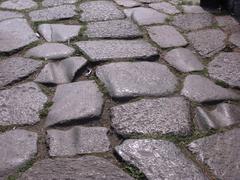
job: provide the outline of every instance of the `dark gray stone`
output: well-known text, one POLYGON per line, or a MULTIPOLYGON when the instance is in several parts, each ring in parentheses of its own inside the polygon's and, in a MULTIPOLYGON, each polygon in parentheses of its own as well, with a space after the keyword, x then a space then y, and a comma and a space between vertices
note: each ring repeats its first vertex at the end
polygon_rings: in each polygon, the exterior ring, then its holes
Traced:
POLYGON ((113 63, 97 67, 96 73, 97 77, 104 83, 109 92, 112 97, 120 98, 125 97, 148 96, 160 96, 170 94, 174 92, 178 83, 176 78, 165 65, 162 65, 158 63, 144 62, 121 62, 117 63, 113 63))
POLYGON ((38 5, 35 1, 31 0, 9 0, 2 2, 0 5, 1 8, 9 9, 18 10, 23 10, 37 8, 38 6, 38 5))
POLYGON ((198 13, 196 14, 201 13, 206 13, 208 12, 204 10, 201 6, 195 5, 183 5, 182 8, 183 8, 183 12, 186 13, 191 13, 189 14, 198 13))
POLYGON ((42 3, 43 6, 46 7, 56 6, 68 4, 73 4, 77 2, 79 0, 43 0, 42 3))
POLYGON ((154 9, 162 12, 168 14, 173 15, 181 12, 173 5, 167 2, 161 2, 159 3, 153 3, 149 4, 149 8, 150 7, 154 9))
POLYGON ((235 45, 240 48, 240 32, 235 32, 237 33, 233 33, 229 38, 229 41, 235 45))
POLYGON ((178 147, 177 147, 171 142, 160 140, 155 140, 145 139, 139 140, 129 139, 131 140, 126 140, 119 146, 115 148, 118 154, 127 162, 134 165, 140 169, 146 176, 149 180, 166 179, 172 180, 181 179, 186 179, 203 180, 207 179, 207 178, 194 163, 185 156, 178 147))
POLYGON ((8 11, 4 11, 0 10, 0 21, 7 20, 7 19, 20 18, 25 16, 22 14, 23 13, 8 11))
POLYGON ((138 2, 134 0, 114 0, 114 2, 121 6, 130 8, 133 7, 141 6, 141 3, 138 2))

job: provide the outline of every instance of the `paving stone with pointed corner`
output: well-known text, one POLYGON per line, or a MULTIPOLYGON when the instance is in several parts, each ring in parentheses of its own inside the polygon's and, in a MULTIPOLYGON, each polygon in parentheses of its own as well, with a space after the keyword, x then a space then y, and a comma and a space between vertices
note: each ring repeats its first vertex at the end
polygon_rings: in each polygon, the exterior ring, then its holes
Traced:
POLYGON ((81 41, 76 43, 76 44, 79 48, 85 55, 89 57, 90 61, 105 61, 110 60, 114 61, 123 60, 136 60, 134 59, 149 60, 155 59, 159 56, 156 48, 146 41, 142 39, 137 39, 139 40, 107 40, 85 41, 81 41))
POLYGON ((206 13, 208 12, 204 10, 201 6, 193 5, 183 5, 182 8, 183 8, 183 12, 186 13, 191 13, 189 14, 198 13, 196 14, 201 13, 206 13))
POLYGON ((162 140, 158 140, 144 139, 138 140, 134 139, 130 139, 123 142, 123 143, 115 148, 117 152, 123 159, 125 161, 138 167, 145 175, 149 180, 164 179, 192 179, 203 180, 208 179, 193 162, 184 155, 180 149, 171 142, 162 140))
POLYGON ((162 2, 158 3, 153 3, 149 4, 150 7, 154 9, 162 12, 168 14, 173 15, 181 12, 176 8, 176 7, 171 4, 167 2, 162 2))
POLYGON ((56 24, 42 24, 38 26, 38 32, 49 42, 62 42, 67 41, 76 36, 78 36, 79 32, 80 32, 81 26, 79 25, 74 25, 56 24))
POLYGON ((50 62, 46 65, 45 66, 35 80, 37 82, 51 84, 57 84, 70 83, 73 79, 75 75, 82 67, 86 65, 87 61, 85 58, 81 57, 71 57, 61 61, 51 62, 50 62))
POLYGON ((75 11, 76 7, 73 5, 63 5, 54 7, 50 8, 47 8, 30 12, 29 15, 31 19, 33 22, 40 21, 58 20, 62 19, 66 19, 74 17, 74 16, 78 14, 75 11))
POLYGON ((147 30, 150 37, 150 38, 162 48, 166 48, 175 47, 184 46, 188 44, 184 37, 172 26, 167 25, 164 25, 160 26, 156 26, 148 27, 147 30))
POLYGON ((46 121, 45 126, 50 126, 58 124, 61 124, 76 120, 80 121, 88 118, 88 119, 92 118, 97 117, 101 114, 103 102, 102 94, 99 90, 97 86, 94 81, 82 81, 78 82, 66 84, 57 86, 56 92, 53 99, 54 103, 49 112, 46 121))
POLYGON ((240 32, 235 32, 237 33, 233 33, 229 38, 229 41, 235 45, 240 48, 240 32))
POLYGON ((40 110, 42 110, 44 106, 44 105, 47 101, 47 95, 43 94, 39 87, 35 83, 31 82, 20 85, 16 86, 15 86, 9 89, 0 91, 0 125, 4 126, 7 125, 24 125, 29 124, 31 125, 36 123, 40 121, 39 114, 40 110))
POLYGON ((188 102, 182 97, 174 97, 170 98, 148 99, 145 99, 135 102, 117 106, 111 109, 112 125, 115 130, 119 134, 123 136, 129 136, 138 134, 138 135, 161 134, 172 134, 179 135, 177 134, 185 135, 190 132, 190 111, 188 102))
POLYGON ((204 69, 204 67, 197 57, 193 54, 193 52, 188 49, 182 48, 178 48, 170 51, 166 54, 164 59, 172 66, 178 70, 182 72, 189 72, 196 71, 200 71, 204 69))
POLYGON ((228 89, 222 87, 215 84, 207 78, 199 75, 188 75, 185 80, 184 82, 184 86, 181 92, 181 94, 185 96, 194 101, 201 102, 201 103, 204 102, 217 101, 229 99, 239 99, 240 97, 240 95, 228 89))
POLYGON ((11 57, 13 58, 8 58, 1 61, 0 62, 0 87, 7 85, 15 81, 17 81, 25 77, 26 77, 35 71, 42 66, 42 62, 30 59, 19 57, 11 57))
POLYGON ((47 131, 47 136, 49 144, 49 152, 50 156, 72 156, 80 154, 93 153, 97 153, 109 151, 110 145, 110 143, 107 135, 108 129, 104 127, 84 127, 76 126, 66 131, 60 130, 56 130, 52 129, 47 131))
POLYGON ((213 61, 211 61, 208 65, 208 69, 209 75, 211 78, 219 80, 224 82, 231 86, 236 87, 240 87, 240 53, 236 53, 232 52, 233 53, 221 53, 217 56, 215 57, 213 61))
POLYGON ((240 173, 239 169, 240 165, 240 154, 239 156, 240 143, 239 139, 240 135, 240 129, 236 127, 236 129, 231 130, 224 133, 212 135, 208 137, 206 137, 196 140, 189 144, 188 149, 193 152, 192 153, 196 154, 198 160, 199 160, 206 164, 217 177, 217 179, 221 179, 228 180, 237 179, 240 177, 240 173))
POLYGON ((38 6, 36 2, 32 0, 7 0, 9 1, 5 1, 0 4, 0 7, 3 8, 8 9, 19 10, 23 10, 37 8, 38 6))
POLYGON ((79 0, 43 0, 42 3, 43 7, 45 7, 58 6, 68 4, 73 4, 77 2, 79 0))
POLYGON ((85 22, 92 21, 102 21, 118 19, 124 19, 125 17, 125 15, 119 10, 115 4, 115 3, 108 1, 101 1, 97 0, 99 1, 95 1, 85 2, 81 3, 79 7, 82 12, 80 20, 85 22))
POLYGON ((26 20, 27 19, 17 18, 13 18, 15 19, 11 19, 0 22, 0 52, 9 52, 15 50, 16 50, 32 43, 33 42, 37 41, 38 39, 36 36, 36 35, 28 24, 26 20))
POLYGON ((138 2, 134 0, 114 0, 114 2, 121 6, 130 8, 133 7, 141 6, 141 3, 138 2))
POLYGON ((116 166, 109 162, 105 159, 99 157, 93 156, 84 156, 79 158, 63 158, 49 159, 45 159, 34 164, 34 166, 23 173, 22 177, 19 178, 19 180, 34 179, 69 179, 88 180, 92 180, 96 179, 101 180, 133 180, 133 178, 116 166))
POLYGON ((73 54, 75 50, 72 48, 60 43, 45 43, 41 45, 40 45, 28 50, 25 54, 24 56, 27 57, 37 58, 52 59, 60 59, 69 57, 73 54))
POLYGON ((104 83, 108 91, 112 97, 119 98, 127 97, 146 96, 161 96, 173 93, 176 89, 178 82, 176 78, 165 65, 162 65, 158 63, 148 62, 121 62, 117 63, 113 63, 97 67, 96 73, 97 77, 104 83))
POLYGON ((95 22, 89 23, 87 25, 87 29, 84 34, 90 38, 132 38, 141 37, 143 34, 140 30, 137 25, 136 25, 132 22, 128 20, 112 20, 110 21, 95 22))
POLYGON ((25 16, 22 14, 23 13, 8 11, 4 11, 0 10, 0 21, 11 19, 16 18, 21 18, 25 16))
POLYGON ((209 29, 207 30, 202 30, 194 32, 192 32, 187 35, 189 40, 193 45, 200 55, 204 57, 210 57, 214 55, 220 51, 225 47, 225 43, 224 42, 226 38, 226 35, 221 30, 215 29, 209 29))

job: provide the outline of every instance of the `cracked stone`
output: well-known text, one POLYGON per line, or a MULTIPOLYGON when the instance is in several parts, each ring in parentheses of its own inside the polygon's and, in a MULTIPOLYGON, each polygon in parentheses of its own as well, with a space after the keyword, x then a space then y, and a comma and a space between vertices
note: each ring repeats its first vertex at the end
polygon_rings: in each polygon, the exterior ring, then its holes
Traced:
POLYGON ((182 72, 189 72, 196 71, 200 71, 204 69, 204 67, 197 57, 188 49, 182 48, 178 48, 170 51, 166 54, 164 59, 172 66, 178 70, 182 72))
POLYGON ((194 179, 203 180, 208 179, 193 162, 184 155, 180 149, 171 142, 160 140, 141 139, 141 140, 130 139, 123 142, 123 143, 115 148, 118 154, 127 162, 134 165, 140 169, 145 175, 149 180, 164 179, 194 179))
POLYGON ((73 25, 55 24, 42 24, 38 26, 38 32, 49 42, 62 42, 67 41, 76 36, 78 36, 79 32, 80 32, 81 26, 77 25, 73 25))
POLYGON ((94 81, 82 81, 78 82, 65 84, 57 86, 56 92, 53 99, 54 103, 49 112, 46 121, 45 126, 49 127, 50 126, 58 124, 61 124, 76 120, 80 121, 82 120, 89 119, 97 117, 101 114, 103 102, 102 94, 99 90, 97 86, 94 81))
POLYGON ((121 19, 125 18, 125 15, 119 10, 115 4, 115 3, 108 1, 92 1, 88 2, 85 2, 80 4, 80 9, 84 12, 82 12, 80 20, 85 22, 92 21, 104 21, 108 20, 121 19))
POLYGON ((37 3, 31 0, 7 0, 9 1, 5 1, 1 3, 0 7, 3 8, 8 9, 19 10, 23 10, 36 8, 38 7, 37 3))
POLYGON ((186 13, 190 13, 191 14, 196 13, 197 14, 202 13, 206 13, 208 12, 204 10, 201 6, 193 5, 183 5, 182 8, 183 8, 183 12, 186 13))
POLYGON ((160 26, 156 26, 148 27, 147 30, 151 39, 156 43, 162 48, 166 48, 175 47, 184 46, 188 44, 184 37, 172 26, 164 25, 160 26))
POLYGON ((0 21, 11 19, 16 18, 21 18, 25 16, 22 14, 23 13, 8 11, 4 11, 0 10, 0 21))
POLYGON ((77 0, 43 0, 42 3, 43 7, 60 6, 59 5, 73 4, 77 2, 77 0))
POLYGON ((221 30, 213 29, 210 29, 206 30, 201 30, 196 32, 192 32, 187 35, 187 36, 189 40, 193 45, 200 55, 204 57, 210 57, 214 55, 220 51, 225 47, 225 43, 224 42, 226 38, 226 35, 221 30))
POLYGON ((112 126, 116 131, 119 134, 123 136, 129 136, 138 134, 142 135, 157 134, 172 134, 179 135, 177 134, 185 135, 190 132, 190 114, 189 103, 182 97, 173 97, 171 98, 145 99, 135 102, 117 106, 112 108, 111 111, 112 122, 112 126))
POLYGON ((239 169, 240 165, 240 154, 239 156, 240 143, 239 139, 240 135, 240 129, 236 127, 236 129, 231 130, 224 133, 218 134, 213 135, 196 140, 189 144, 189 150, 197 156, 197 159, 208 165, 213 173, 217 176, 217 179, 221 179, 228 180, 237 179, 240 177, 240 173, 239 169))
POLYGON ((159 3, 155 3, 149 4, 149 8, 150 7, 154 9, 162 12, 168 14, 173 15, 181 12, 176 8, 176 7, 169 3, 165 2, 161 2, 159 3))
POLYGON ((138 2, 134 0, 114 0, 114 2, 121 6, 128 7, 129 8, 134 7, 141 6, 141 3, 138 2))
POLYGON ((79 154, 93 153, 97 153, 109 151, 110 147, 110 143, 107 135, 108 129, 103 127, 82 127, 78 126, 70 129, 66 131, 58 130, 47 130, 49 146, 50 147, 49 152, 50 156, 73 156, 79 154))
POLYGON ((60 59, 70 57, 75 51, 74 49, 63 44, 57 43, 45 43, 41 45, 40 45, 28 50, 25 54, 24 56, 27 57, 37 58, 52 59, 60 59))
POLYGON ((107 40, 85 41, 81 41, 76 43, 76 44, 83 53, 89 57, 90 61, 104 61, 111 60, 116 61, 120 60, 139 59, 149 60, 154 59, 159 56, 156 48, 146 41, 142 39, 137 39, 139 40, 107 40))
POLYGON ((158 63, 148 62, 120 62, 118 63, 113 63, 101 66, 96 69, 96 74, 99 79, 104 83, 108 91, 112 97, 119 98, 127 97, 146 96, 161 96, 173 93, 176 89, 178 82, 176 78, 170 71, 167 67, 158 63))
POLYGON ((0 52, 8 52, 19 49, 32 43, 33 42, 37 41, 38 39, 36 36, 36 35, 28 24, 26 20, 27 19, 16 18, 15 19, 11 19, 0 22, 0 52))
POLYGON ((233 44, 240 48, 240 32, 235 32, 237 33, 233 33, 229 38, 229 41, 233 44))
POLYGON ((185 80, 184 82, 184 86, 181 92, 181 94, 185 96, 194 101, 200 102, 202 103, 203 102, 216 101, 234 99, 232 100, 239 99, 240 97, 240 95, 237 94, 231 90, 227 89, 217 85, 213 82, 207 78, 199 75, 188 75, 185 80))
POLYGON ((13 130, 5 132, 0 134, 0 145, 1 143, 0 150, 0 178, 2 179, 6 179, 2 177, 7 175, 16 169, 24 165, 33 158, 37 153, 37 133, 36 133, 29 131, 19 129, 13 130))

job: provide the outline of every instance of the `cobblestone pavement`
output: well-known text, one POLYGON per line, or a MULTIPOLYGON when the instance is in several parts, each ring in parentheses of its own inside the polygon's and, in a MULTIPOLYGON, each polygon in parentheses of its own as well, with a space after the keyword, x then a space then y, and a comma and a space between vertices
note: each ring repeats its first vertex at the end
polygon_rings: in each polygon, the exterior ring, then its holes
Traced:
POLYGON ((17 0, 0 0, 0 179, 46 180, 57 179, 91 180, 95 179, 110 180, 144 179, 155 180, 165 179, 172 180, 190 180, 209 179, 238 180, 240 176, 240 24, 230 16, 219 13, 212 14, 195 5, 190 5, 179 0, 17 0))

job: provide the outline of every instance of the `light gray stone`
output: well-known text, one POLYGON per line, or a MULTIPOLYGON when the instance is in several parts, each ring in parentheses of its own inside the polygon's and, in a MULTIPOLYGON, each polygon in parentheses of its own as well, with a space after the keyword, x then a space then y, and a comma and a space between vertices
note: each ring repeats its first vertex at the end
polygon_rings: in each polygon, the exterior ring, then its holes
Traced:
POLYGON ((232 52, 233 53, 221 53, 217 56, 215 57, 213 61, 211 61, 208 65, 208 69, 209 75, 211 78, 219 80, 224 82, 231 86, 236 87, 240 87, 240 53, 236 53, 232 52))
POLYGON ((233 44, 240 48, 240 32, 235 32, 237 33, 233 33, 229 38, 229 41, 233 44))
POLYGON ((60 6, 58 5, 73 4, 75 3, 79 0, 43 0, 42 3, 43 7, 60 6))
POLYGON ((103 1, 97 0, 99 1, 93 1, 81 3, 79 7, 83 12, 82 12, 80 20, 85 22, 92 21, 104 21, 108 20, 121 19, 125 18, 124 14, 119 10, 115 4, 115 3, 108 1, 103 1))
POLYGON ((216 16, 215 18, 219 26, 223 29, 228 33, 232 33, 239 32, 240 30, 240 26, 239 22, 230 15, 226 15, 222 16, 216 16))
POLYGON ((184 86, 181 92, 181 94, 185 96, 194 101, 201 102, 217 101, 221 100, 232 99, 239 99, 240 97, 240 95, 239 95, 232 91, 228 89, 222 87, 215 84, 207 78, 199 75, 191 75, 187 76, 184 82, 184 86))
POLYGON ((115 130, 119 134, 123 136, 129 136, 139 134, 143 135, 156 134, 172 134, 179 135, 177 134, 185 135, 190 132, 190 111, 188 102, 184 98, 180 97, 173 97, 171 98, 147 99, 145 99, 135 102, 117 106, 111 109, 112 125, 115 130))
POLYGON ((36 123, 40 121, 39 115, 39 111, 43 109, 44 105, 47 101, 47 95, 43 94, 39 87, 35 83, 29 82, 31 83, 26 83, 21 85, 15 86, 10 89, 0 91, 0 125, 4 126, 7 125, 24 125, 29 124, 31 125, 36 123))
POLYGON ((36 2, 32 0, 9 0, 2 2, 0 5, 1 8, 9 9, 18 10, 23 10, 37 8, 38 6, 36 2))
POLYGON ((197 57, 188 49, 182 48, 178 48, 170 51, 166 54, 164 59, 172 66, 178 70, 182 72, 189 72, 196 71, 200 71, 204 69, 204 67, 197 57))
POLYGON ((74 16, 78 14, 75 11, 76 7, 73 5, 63 5, 54 7, 50 8, 47 8, 30 12, 29 15, 30 16, 32 21, 34 22, 39 21, 46 21, 53 20, 66 19, 74 17, 74 16))
POLYGON ((69 57, 73 54, 75 50, 74 49, 63 44, 57 43, 45 43, 41 45, 40 45, 28 50, 25 54, 24 56, 27 57, 39 58, 52 59, 60 59, 64 58, 69 57))
POLYGON ((107 135, 108 129, 103 127, 84 127, 76 126, 66 131, 52 129, 47 131, 48 136, 47 136, 49 144, 49 152, 50 156, 72 156, 80 154, 93 153, 97 153, 109 151, 110 147, 110 143, 108 138, 107 135))
POLYGON ((141 3, 138 2, 134 0, 114 0, 114 2, 121 6, 130 8, 133 7, 141 6, 141 3))
POLYGON ((131 140, 126 140, 119 146, 115 148, 118 154, 127 162, 134 165, 140 169, 146 176, 150 180, 161 180, 166 179, 171 180, 182 179, 203 180, 207 179, 207 178, 194 163, 185 156, 178 147, 177 147, 171 142, 166 141, 162 140, 155 140, 145 139, 139 140, 129 139, 131 140))
POLYGON ((20 18, 25 16, 22 14, 23 13, 8 11, 4 11, 0 10, 0 21, 7 20, 7 19, 20 18))
POLYGON ((149 8, 150 7, 154 9, 162 12, 168 14, 173 15, 181 12, 173 5, 167 2, 161 2, 159 3, 153 3, 149 4, 149 8))
POLYGON ((80 32, 81 26, 79 25, 74 25, 56 24, 42 24, 38 26, 38 32, 49 42, 62 42, 67 41, 76 36, 78 36, 79 32, 80 32))
POLYGON ((107 40, 85 41, 81 41, 76 43, 76 44, 79 48, 85 55, 89 57, 90 61, 104 61, 111 60, 116 61, 121 60, 138 59, 149 60, 154 59, 159 56, 158 55, 157 48, 153 47, 151 44, 146 41, 142 39, 137 39, 139 40, 107 40))
POLYGON ((85 58, 81 57, 71 57, 61 61, 51 62, 50 62, 46 65, 45 66, 35 80, 37 82, 44 83, 57 84, 70 83, 73 79, 75 75, 82 67, 86 65, 87 61, 85 58))
POLYGON ((151 39, 156 43, 162 48, 166 48, 175 47, 184 46, 188 44, 184 37, 172 26, 164 25, 160 26, 156 26, 148 27, 147 30, 151 39))
POLYGON ((231 130, 221 134, 217 134, 207 137, 202 138, 194 141, 190 144, 189 145, 189 150, 196 154, 198 160, 199 160, 208 165, 212 171, 217 177, 217 179, 228 180, 237 179, 240 177, 240 173, 239 169, 240 165, 240 153, 239 151, 240 147, 240 143, 239 139, 240 135, 240 129, 236 127, 236 129, 231 130))
POLYGON ((134 180, 130 176, 121 170, 121 169, 102 158, 97 157, 93 156, 84 156, 79 158, 65 158, 49 159, 45 159, 34 164, 34 166, 25 172, 18 180, 43 179, 59 179, 64 180, 68 179, 89 180, 96 180, 94 179, 103 180, 134 180))
POLYGON ((135 10, 139 7, 134 7, 136 8, 128 8, 123 10, 123 11, 127 18, 131 19, 132 15, 134 11, 135 10))
POLYGON ((143 34, 140 30, 137 25, 136 25, 132 22, 128 20, 112 20, 110 21, 95 22, 89 23, 87 25, 87 30, 83 33, 90 38, 132 38, 141 37, 143 34))
POLYGON ((163 0, 135 0, 142 3, 154 3, 161 2, 163 0))
POLYGON ((4 180, 3 176, 5 176, 18 168, 22 166, 34 157, 37 152, 37 133, 32 132, 24 130, 17 129, 15 130, 7 131, 7 132, 0 134, 0 145, 1 143, 0 150, 0 178, 4 180))
POLYGON ((109 92, 112 97, 119 98, 127 97, 146 96, 161 96, 173 93, 175 90, 178 83, 176 78, 170 71, 167 67, 158 63, 144 62, 120 62, 118 63, 113 63, 101 66, 97 68, 96 73, 97 77, 104 83, 109 92))
POLYGON ((200 55, 204 57, 210 57, 214 55, 220 51, 225 47, 225 43, 224 42, 226 38, 226 36, 221 30, 213 29, 208 29, 206 30, 201 30, 196 32, 192 32, 187 35, 189 40, 193 45, 200 55))
POLYGON ((201 13, 206 13, 208 12, 204 10, 201 6, 193 5, 183 5, 182 8, 183 8, 183 12, 186 13, 191 13, 189 14, 198 13, 196 14, 201 13))
POLYGON ((18 18, 14 18, 16 19, 11 19, 0 22, 0 52, 9 52, 21 48, 38 40, 38 39, 36 36, 36 35, 28 24, 26 20, 24 19, 18 18))
POLYGON ((66 84, 57 86, 56 92, 53 99, 54 103, 49 112, 44 126, 50 126, 58 124, 61 124, 76 120, 83 120, 87 118, 92 118, 97 117, 101 114, 103 102, 102 94, 99 90, 97 86, 94 81, 82 81, 78 82, 66 84))

